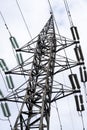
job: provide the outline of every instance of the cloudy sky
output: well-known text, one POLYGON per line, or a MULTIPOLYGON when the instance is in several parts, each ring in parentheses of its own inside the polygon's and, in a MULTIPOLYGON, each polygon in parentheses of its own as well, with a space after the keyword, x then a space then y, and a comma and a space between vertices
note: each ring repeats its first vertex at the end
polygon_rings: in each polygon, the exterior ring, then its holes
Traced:
MULTIPOLYGON (((49 5, 47 0, 18 0, 24 16, 32 37, 34 37, 38 34, 45 24, 48 19, 49 19, 50 15, 49 11, 50 11, 49 5)), ((19 45, 21 46, 28 42, 31 39, 28 32, 26 28, 23 20, 17 5, 16 0, 0 0, 0 10, 2 13, 6 22, 11 33, 17 40, 19 45)), ((87 17, 87 0, 67 0, 68 2, 72 17, 74 25, 78 27, 82 49, 84 54, 86 65, 87 65, 87 17)), ((63 130, 70 130, 82 130, 82 123, 80 115, 76 112, 75 108, 74 103, 71 99, 72 98, 67 98, 65 104, 65 99, 62 99, 64 100, 58 102, 58 106, 63 130)), ((11 68, 15 66, 16 64, 16 60, 15 60, 11 45, 9 39, 9 34, 5 27, 2 17, 0 15, 0 58, 4 59, 6 62, 9 68, 11 68)), ((70 25, 68 19, 64 5, 63 0, 50 0, 56 20, 58 26, 61 34, 67 37, 71 37, 70 29, 70 25)), ((54 106, 56 104, 53 104, 52 109, 53 107, 52 111, 51 120, 52 118, 50 129, 51 130, 55 129, 56 130, 60 130, 59 119, 58 119, 56 110, 54 106), (57 119, 56 121, 54 120, 57 119)), ((0 120, 0 129, 5 130, 10 130, 9 123, 6 121, 4 121, 0 120)), ((83 114, 85 128, 86 128, 85 130, 87 130, 87 122, 86 117, 87 119, 87 112, 86 110, 83 114)), ((5 87, 3 82, 2 77, 0 77, 0 81, 1 83, 0 88, 5 91, 5 87)), ((1 108, 0 110, 0 114, 1 119, 5 119, 2 113, 1 108)), ((13 117, 11 117, 12 125, 13 123, 13 117)), ((87 109, 87 104, 85 106, 87 109)))

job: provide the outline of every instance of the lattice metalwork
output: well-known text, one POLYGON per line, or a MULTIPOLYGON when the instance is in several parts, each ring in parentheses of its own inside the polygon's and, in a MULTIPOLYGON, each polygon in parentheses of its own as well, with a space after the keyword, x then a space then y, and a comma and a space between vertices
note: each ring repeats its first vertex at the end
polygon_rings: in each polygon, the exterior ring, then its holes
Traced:
POLYGON ((54 23, 54 19, 52 13, 50 17, 50 18, 38 36, 33 39, 32 40, 22 47, 17 49, 17 53, 21 51, 29 54, 29 58, 11 70, 6 72, 6 74, 11 74, 22 75, 26 77, 28 77, 25 83, 11 93, 6 97, 0 100, 22 103, 21 108, 17 117, 13 130, 29 130, 33 129, 38 130, 49 130, 50 116, 51 103, 56 100, 60 99, 75 93, 80 93, 80 87, 75 88, 71 87, 69 87, 65 89, 64 85, 55 79, 55 75, 59 73, 69 69, 70 73, 69 77, 72 84, 72 80, 73 76, 71 68, 75 67, 79 65, 81 65, 80 66, 84 64, 84 58, 83 60, 81 56, 79 60, 73 60, 67 57, 66 50, 66 49, 72 47, 70 46, 74 46, 74 48, 77 48, 76 53, 78 48, 79 44, 79 39, 75 40, 72 40, 55 33, 54 23), (57 83, 58 87, 59 88, 55 90, 54 86, 55 82, 57 83), (25 84, 27 84, 26 88, 25 84))

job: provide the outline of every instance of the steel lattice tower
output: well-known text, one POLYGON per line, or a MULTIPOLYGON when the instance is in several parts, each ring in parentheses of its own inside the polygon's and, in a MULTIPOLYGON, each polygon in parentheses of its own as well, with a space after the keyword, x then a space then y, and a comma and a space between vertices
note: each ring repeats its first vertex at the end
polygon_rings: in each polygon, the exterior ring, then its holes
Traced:
POLYGON ((37 45, 34 54, 33 64, 32 65, 31 72, 28 85, 27 91, 25 97, 25 103, 23 103, 21 110, 15 124, 14 129, 15 130, 19 129, 22 130, 24 129, 28 130, 32 129, 32 128, 41 130, 44 129, 49 129, 49 123, 50 111, 50 107, 52 88, 53 81, 54 65, 55 61, 56 45, 55 33, 53 21, 52 15, 46 25, 38 36, 37 45), (25 104, 27 108, 27 110, 23 110, 25 104), (37 115, 37 119, 36 117, 37 115))
POLYGON ((38 129, 40 130, 45 129, 49 130, 49 126, 50 110, 51 97, 53 80, 54 68, 55 61, 56 47, 56 42, 54 26, 53 21, 53 17, 52 14, 49 20, 43 29, 38 36, 38 38, 36 48, 34 53, 34 57, 32 66, 29 81, 27 91, 25 97, 25 102, 22 106, 22 108, 16 121, 14 128, 15 130, 19 129, 21 130, 26 129, 26 130, 34 128, 34 129, 38 129), (25 104, 27 108, 27 110, 23 110, 25 104))
POLYGON ((10 71, 6 72, 6 74, 16 74, 26 76, 28 76, 28 80, 26 81, 27 87, 23 87, 22 89, 19 88, 14 91, 5 98, 4 97, 4 101, 9 101, 22 103, 22 105, 16 120, 13 130, 33 130, 31 129, 40 130, 49 130, 50 116, 51 104, 52 102, 70 95, 76 93, 80 93, 80 87, 64 89, 64 88, 63 84, 59 83, 59 87, 57 91, 53 91, 53 77, 57 74, 66 70, 70 69, 71 75, 69 76, 72 81, 73 76, 76 79, 75 75, 72 74, 71 68, 80 65, 81 67, 84 63, 84 59, 79 55, 79 61, 68 59, 64 50, 72 46, 75 46, 76 52, 78 51, 79 53, 78 47, 79 49, 79 39, 77 39, 71 40, 59 35, 56 35, 55 31, 54 22, 54 18, 52 14, 51 15, 49 19, 44 27, 38 36, 33 39, 28 43, 22 47, 16 50, 18 54, 18 52, 22 52, 29 53, 30 58, 25 61, 21 64, 17 66, 10 71), (56 53, 60 53, 63 49, 65 56, 56 55, 58 54, 56 53), (35 48, 33 44, 37 43, 35 48), (52 98, 52 93, 54 93, 53 97, 52 98), (15 99, 14 97, 15 94, 15 99))

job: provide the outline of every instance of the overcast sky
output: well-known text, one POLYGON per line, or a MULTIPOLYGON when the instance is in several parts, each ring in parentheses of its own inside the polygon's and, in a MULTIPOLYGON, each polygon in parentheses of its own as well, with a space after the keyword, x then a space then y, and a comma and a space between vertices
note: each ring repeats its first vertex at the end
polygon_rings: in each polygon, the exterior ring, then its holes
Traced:
MULTIPOLYGON (((27 24, 33 38, 34 37, 41 31, 41 30, 50 16, 49 10, 49 5, 47 0, 18 0, 27 24)), ((9 29, 11 33, 17 40, 19 45, 21 46, 28 42, 31 39, 28 33, 22 18, 19 10, 17 6, 16 0, 0 0, 0 10, 2 13, 4 17, 9 29)), ((78 27, 82 49, 84 54, 86 64, 87 66, 87 0, 67 0, 68 2, 72 17, 74 25, 78 27)), ((71 100, 71 98, 67 98, 65 104, 65 99, 62 99, 64 100, 58 102, 59 111, 62 124, 63 128, 62 130, 82 130, 82 124, 80 116, 78 114, 75 109, 74 101, 71 100)), ((15 60, 11 45, 9 39, 9 34, 4 25, 4 23, 0 15, 0 58, 3 58, 6 62, 9 68, 11 68, 15 66, 16 64, 16 60, 15 60)), ((59 28, 60 34, 71 38, 70 27, 70 26, 66 12, 64 5, 63 0, 50 0, 56 20, 57 24, 59 28)), ((57 119, 57 115, 56 111, 54 107, 51 108, 53 108, 52 111, 51 120, 52 118, 50 129, 51 130, 55 129, 56 130, 60 130, 59 120, 57 119), (56 118, 56 122, 55 120, 56 118)), ((0 129, 5 130, 10 130, 9 123, 5 121, 1 121, 0 119, 0 129)), ((87 112, 86 110, 83 114, 85 127, 86 129, 84 130, 87 130, 87 119, 86 121, 87 116, 87 112)), ((1 77, 0 76, 0 81, 1 83, 0 88, 3 90, 1 91, 5 90, 5 87, 1 77)), ((3 115, 1 109, 0 110, 0 116, 2 119, 6 119, 3 115)), ((13 117, 11 117, 12 123, 13 125, 13 117)), ((85 107, 87 108, 87 103, 85 107)), ((53 106, 55 105, 54 103, 53 106)))

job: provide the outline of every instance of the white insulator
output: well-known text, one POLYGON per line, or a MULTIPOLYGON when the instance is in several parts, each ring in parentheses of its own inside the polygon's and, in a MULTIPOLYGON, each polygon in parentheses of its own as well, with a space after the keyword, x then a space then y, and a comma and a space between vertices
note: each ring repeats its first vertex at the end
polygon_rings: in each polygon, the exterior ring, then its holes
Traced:
POLYGON ((79 36, 78 32, 77 27, 73 26, 69 29, 71 29, 71 31, 73 39, 74 40, 78 41, 79 40, 79 36))
POLYGON ((81 82, 87 82, 87 72, 85 67, 82 69, 82 67, 79 68, 79 71, 80 71, 81 82), (83 70, 84 69, 84 70, 83 70))
POLYGON ((15 37, 12 36, 9 38, 11 42, 13 48, 15 49, 19 48, 19 46, 15 38, 15 37))
POLYGON ((8 77, 6 74, 6 78, 7 84, 9 89, 14 89, 14 84, 11 76, 9 75, 8 77))
POLYGON ((87 82, 87 71, 85 69, 84 72, 85 82, 87 82))
POLYGON ((10 117, 11 115, 9 108, 7 103, 3 104, 4 103, 1 103, 1 107, 4 115, 6 117, 10 117))
POLYGON ((80 103, 83 104, 83 97, 80 93, 79 97, 80 99, 80 103))
POLYGON ((17 53, 16 55, 17 59, 19 65, 23 64, 23 60, 22 55, 21 53, 17 53))
POLYGON ((0 61, 0 66, 3 71, 8 71, 8 68, 4 60, 2 58, 0 61))
POLYGON ((19 54, 20 58, 21 64, 23 64, 23 58, 21 53, 19 54))
POLYGON ((75 97, 75 100, 77 111, 80 111, 80 106, 79 102, 78 95, 73 96, 75 97))
POLYGON ((82 51, 80 44, 78 47, 77 45, 74 49, 76 56, 77 60, 80 61, 84 61, 84 57, 82 51))
POLYGON ((84 111, 85 109, 84 104, 81 104, 81 111, 84 111))
POLYGON ((84 82, 84 79, 82 67, 79 67, 80 76, 81 80, 81 82, 84 82))
POLYGON ((73 89, 80 89, 80 85, 76 74, 72 74, 68 76, 70 77, 69 78, 73 89))
POLYGON ((85 109, 83 102, 83 95, 80 94, 79 96, 81 107, 81 111, 84 111, 85 109))
POLYGON ((0 88, 0 96, 3 97, 5 96, 3 94, 0 88))

